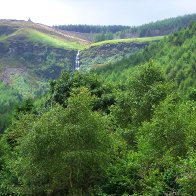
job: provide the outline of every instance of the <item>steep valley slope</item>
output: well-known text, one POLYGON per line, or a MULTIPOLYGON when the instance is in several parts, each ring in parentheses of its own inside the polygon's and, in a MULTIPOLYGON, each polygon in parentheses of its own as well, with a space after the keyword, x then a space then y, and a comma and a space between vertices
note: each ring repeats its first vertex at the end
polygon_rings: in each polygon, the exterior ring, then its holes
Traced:
POLYGON ((73 70, 74 68, 77 51, 85 47, 89 44, 89 42, 80 38, 69 35, 63 32, 58 31, 44 25, 34 23, 30 22, 10 20, 1 20, 0 23, 0 79, 6 84, 8 84, 16 88, 24 97, 33 96, 40 93, 40 89, 39 89, 46 80, 50 79, 54 79, 58 77, 63 70, 73 70))

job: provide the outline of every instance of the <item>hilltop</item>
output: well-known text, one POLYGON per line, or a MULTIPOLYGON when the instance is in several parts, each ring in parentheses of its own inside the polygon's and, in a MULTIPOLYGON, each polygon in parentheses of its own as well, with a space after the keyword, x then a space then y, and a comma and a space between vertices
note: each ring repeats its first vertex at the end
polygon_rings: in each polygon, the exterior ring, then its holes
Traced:
MULTIPOLYGON (((89 43, 87 40, 78 37, 73 35, 67 34, 66 32, 58 30, 48 26, 42 24, 36 23, 30 22, 32 21, 15 20, 11 20, 1 19, 0 22, 0 32, 1 40, 3 40, 10 37, 19 35, 24 33, 23 30, 27 30, 28 28, 29 32, 28 32, 30 35, 26 38, 28 38, 32 41, 36 41, 38 40, 42 43, 46 44, 53 45, 56 40, 57 43, 53 46, 60 47, 66 47, 64 44, 67 42, 74 42, 81 45, 85 45, 89 43), (38 39, 40 38, 44 38, 44 34, 47 37, 42 41, 38 39), (57 40, 62 41, 62 45, 58 45, 58 41, 57 40), (31 37, 31 32, 33 34, 31 37), (4 37, 1 36, 5 35, 4 36, 4 37)), ((78 49, 77 46, 72 45, 74 46, 67 46, 70 48, 74 48, 78 49)))

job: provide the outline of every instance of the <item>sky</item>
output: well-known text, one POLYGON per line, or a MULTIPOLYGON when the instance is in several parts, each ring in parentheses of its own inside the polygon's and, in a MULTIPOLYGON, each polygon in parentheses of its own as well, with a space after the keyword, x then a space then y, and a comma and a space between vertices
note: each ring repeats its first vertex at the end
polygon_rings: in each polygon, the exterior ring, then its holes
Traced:
POLYGON ((196 0, 0 0, 0 19, 13 19, 28 20, 29 17, 34 22, 41 23, 47 25, 78 24, 110 25, 124 25, 135 26, 167 18, 174 17, 186 14, 196 13, 196 0))

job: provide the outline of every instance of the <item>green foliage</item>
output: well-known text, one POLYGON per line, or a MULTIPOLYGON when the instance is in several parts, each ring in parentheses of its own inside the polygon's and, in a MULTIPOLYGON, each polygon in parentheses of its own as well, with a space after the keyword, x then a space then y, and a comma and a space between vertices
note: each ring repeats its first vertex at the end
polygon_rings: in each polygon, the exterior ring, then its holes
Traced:
POLYGON ((12 174, 18 180, 14 182, 14 187, 2 187, 8 189, 12 193, 38 194, 42 193, 53 194, 61 192, 73 194, 78 191, 82 194, 86 192, 91 186, 95 185, 102 176, 109 159, 108 153, 111 146, 110 138, 106 130, 107 124, 104 118, 97 113, 92 112, 91 107, 92 98, 86 88, 82 88, 74 91, 68 101, 68 105, 66 110, 60 106, 56 105, 47 112, 43 114, 38 118, 28 114, 23 116, 20 120, 16 122, 14 127, 10 127, 4 136, 8 140, 8 145, 13 145, 14 140, 16 146, 13 150, 13 153, 17 155, 17 159, 15 160, 10 157, 11 161, 6 160, 12 174))
POLYGON ((194 153, 190 153, 189 157, 187 159, 183 160, 181 160, 181 163, 179 165, 180 175, 177 181, 180 185, 181 187, 181 191, 183 195, 194 195, 196 192, 196 175, 195 171, 196 169, 196 154, 194 153))
POLYGON ((58 103, 64 106, 68 105, 67 104, 67 99, 68 99, 70 95, 71 89, 75 88, 84 87, 88 88, 91 93, 92 96, 93 94, 96 98, 93 102, 93 106, 94 110, 101 110, 105 112, 108 112, 108 106, 112 105, 114 102, 114 97, 111 86, 106 85, 108 86, 102 84, 93 74, 85 74, 81 72, 76 72, 72 73, 63 73, 59 79, 55 81, 51 82, 51 86, 50 93, 51 95, 50 102, 53 102, 58 103))
POLYGON ((11 112, 15 105, 21 101, 21 95, 15 90, 4 84, 0 82, 0 132, 2 132, 7 126, 11 118, 11 112))
POLYGON ((110 31, 109 33, 104 33, 106 34, 103 33, 94 35, 93 40, 95 42, 101 42, 105 40, 112 40, 113 39, 113 35, 110 31))
POLYGON ((18 119, 21 113, 24 114, 33 112, 35 113, 34 105, 34 101, 32 99, 28 98, 28 99, 23 100, 23 102, 19 104, 15 105, 13 113, 13 117, 17 119, 18 119))
POLYGON ((117 100, 117 104, 112 110, 114 117, 115 115, 116 123, 122 127, 127 128, 131 126, 136 126, 140 125, 144 121, 150 120, 153 114, 154 107, 159 104, 159 102, 165 98, 171 87, 167 84, 166 80, 163 74, 158 66, 152 62, 140 67, 137 74, 130 80, 127 91, 123 92, 117 100))
POLYGON ((142 188, 139 182, 141 178, 139 171, 140 166, 138 160, 139 157, 137 153, 131 152, 124 152, 127 154, 125 155, 119 159, 115 160, 115 162, 108 168, 107 173, 106 182, 103 186, 103 191, 109 195, 132 195, 137 192, 142 188))
POLYGON ((149 149, 153 152, 157 154, 157 156, 161 156, 168 151, 172 155, 176 157, 181 156, 179 157, 184 157, 187 153, 189 148, 195 148, 193 143, 193 139, 195 136, 195 131, 194 122, 196 117, 195 114, 195 106, 190 102, 179 104, 177 103, 169 97, 169 98, 164 101, 157 109, 153 118, 151 122, 144 123, 140 131, 141 137, 139 140, 139 145, 144 151, 149 149), (145 149, 147 145, 149 148, 145 149))
POLYGON ((107 26, 95 25, 58 25, 60 26, 56 26, 54 27, 61 30, 70 31, 85 33, 106 33, 110 32, 115 33, 124 29, 130 28, 128 26, 114 25, 107 26))
MULTIPOLYGON (((186 195, 189 191, 182 193, 182 184, 183 182, 182 174, 184 171, 184 167, 181 160, 185 161, 185 160, 189 159, 189 152, 195 152, 195 146, 194 142, 196 128, 194 123, 196 118, 195 113, 195 104, 192 102, 179 102, 179 98, 169 96, 157 107, 151 122, 144 122, 137 133, 137 144, 138 150, 142 155, 140 160, 142 164, 141 168, 144 173, 144 177, 141 181, 144 193, 151 194, 174 194, 186 195), (182 179, 181 183, 179 179, 182 179)), ((189 186, 190 182, 186 181, 184 186, 189 186)))
POLYGON ((195 45, 196 37, 195 33, 196 23, 193 23, 189 28, 183 29, 157 43, 155 42, 141 50, 138 53, 130 55, 130 57, 123 58, 121 61, 104 66, 97 69, 96 72, 102 77, 103 77, 106 82, 114 82, 118 84, 122 84, 128 80, 130 74, 133 70, 133 67, 141 64, 145 64, 145 62, 152 60, 159 63, 163 68, 167 76, 168 80, 173 81, 179 87, 179 91, 183 94, 188 92, 190 87, 195 86, 195 76, 196 78, 195 71, 195 45))

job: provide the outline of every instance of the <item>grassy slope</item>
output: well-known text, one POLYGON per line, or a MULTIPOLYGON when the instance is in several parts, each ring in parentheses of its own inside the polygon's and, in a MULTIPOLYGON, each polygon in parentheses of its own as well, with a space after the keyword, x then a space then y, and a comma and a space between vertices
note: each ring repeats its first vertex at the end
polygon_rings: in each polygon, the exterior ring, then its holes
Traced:
POLYGON ((91 44, 91 46, 101 46, 107 44, 111 44, 126 43, 141 43, 154 41, 163 39, 164 36, 158 36, 156 37, 152 37, 136 38, 120 39, 112 40, 108 40, 96 43, 91 44))
POLYGON ((81 44, 78 42, 69 41, 65 40, 62 38, 55 35, 52 35, 41 32, 37 30, 31 29, 20 29, 15 32, 9 35, 4 35, 0 36, 0 41, 4 42, 7 41, 16 39, 18 36, 22 36, 28 41, 36 42, 41 44, 50 46, 58 48, 69 49, 83 50, 86 46, 81 44))
POLYGON ((29 22, 23 21, 0 20, 0 30, 4 27, 9 27, 7 28, 11 29, 10 33, 6 34, 0 32, 0 41, 5 41, 7 38, 15 36, 24 36, 31 41, 33 41, 48 45, 55 47, 69 49, 82 49, 87 45, 89 45, 89 41, 77 36, 77 34, 71 35, 67 33, 59 31, 55 29, 48 26, 36 23, 29 22))

